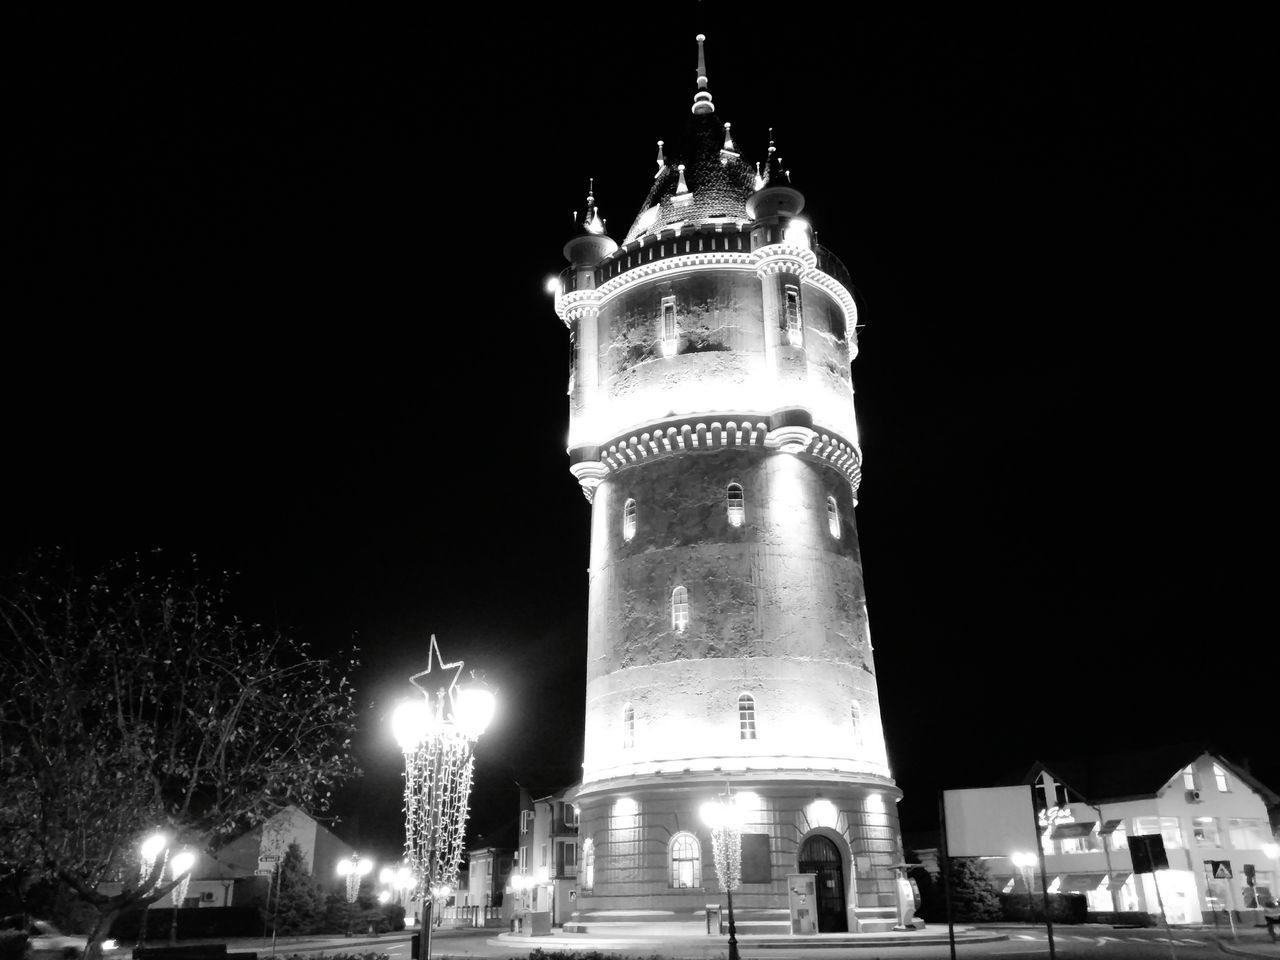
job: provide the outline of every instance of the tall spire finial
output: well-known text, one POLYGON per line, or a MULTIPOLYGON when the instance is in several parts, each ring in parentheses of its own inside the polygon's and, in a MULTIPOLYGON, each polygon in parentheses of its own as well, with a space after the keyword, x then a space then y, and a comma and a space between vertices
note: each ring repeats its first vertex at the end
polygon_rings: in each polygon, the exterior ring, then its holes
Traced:
POLYGON ((658 140, 657 143, 658 150, 656 160, 658 169, 655 174, 655 178, 660 175, 666 166, 663 147, 664 147, 664 140, 658 140))
POLYGON ((708 82, 705 63, 705 54, 704 49, 705 35, 699 33, 696 38, 698 45, 697 90, 691 111, 696 115, 712 114, 715 108, 712 102, 712 98, 707 88, 708 82))
POLYGON ((605 231, 604 224, 599 214, 594 195, 594 177, 589 179, 588 195, 586 201, 586 208, 581 226, 589 233, 603 235, 605 231))

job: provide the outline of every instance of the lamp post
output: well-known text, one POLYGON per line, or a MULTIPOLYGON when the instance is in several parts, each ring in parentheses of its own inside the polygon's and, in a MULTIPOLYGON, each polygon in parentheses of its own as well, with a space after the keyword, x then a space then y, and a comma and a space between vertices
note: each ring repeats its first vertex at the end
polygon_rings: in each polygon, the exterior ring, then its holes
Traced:
POLYGON ((354 903, 357 898, 360 884, 363 877, 370 873, 373 867, 373 862, 354 853, 350 857, 337 862, 337 874, 346 880, 346 898, 348 903, 354 903))
POLYGON ((177 944, 178 913, 187 891, 190 880, 190 873, 196 861, 196 854, 188 850, 183 850, 172 857, 169 864, 172 878, 179 880, 171 892, 173 907, 169 940, 171 947, 177 944))
POLYGON ((463 849, 474 760, 474 745, 491 720, 496 704, 492 693, 481 685, 458 686, 463 662, 443 663, 435 636, 431 637, 428 668, 410 678, 423 696, 399 704, 392 717, 392 728, 405 757, 405 849, 417 899, 423 904, 423 918, 420 924, 419 959, 430 960, 432 905, 440 889, 456 887, 463 849), (425 679, 435 665, 440 668, 440 679, 449 682, 432 693, 425 679))
POLYGON ((1027 888, 1029 910, 1028 923, 1035 924, 1034 911, 1034 895, 1032 885, 1032 871, 1037 862, 1036 854, 1025 852, 1014 852, 1010 858, 1014 866, 1020 870, 1027 888))
POLYGON ((737 799, 726 786, 726 792, 715 800, 704 803, 701 808, 701 816, 711 833, 714 863, 721 888, 726 892, 729 930, 728 937, 728 960, 739 960, 732 892, 739 884, 741 873, 741 813, 737 804, 737 799))
MULTIPOLYGON (((168 849, 168 838, 162 833, 156 832, 146 838, 140 846, 140 875, 139 888, 144 897, 151 893, 159 876, 152 880, 151 875, 157 859, 168 849)), ((137 947, 142 948, 145 943, 149 910, 150 904, 144 904, 140 920, 137 947)), ((160 872, 163 873, 163 865, 160 872)))

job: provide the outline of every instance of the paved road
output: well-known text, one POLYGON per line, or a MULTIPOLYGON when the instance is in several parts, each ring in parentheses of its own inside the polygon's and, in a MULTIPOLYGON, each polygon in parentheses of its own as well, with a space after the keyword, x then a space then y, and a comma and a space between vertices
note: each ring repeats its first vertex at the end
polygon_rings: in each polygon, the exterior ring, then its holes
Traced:
MULTIPOLYGON (((1064 960, 1196 960, 1227 957, 1212 930, 1173 930, 1172 946, 1163 930, 1117 930, 1107 927, 1055 929, 1056 955, 1064 960)), ((793 952, 784 948, 755 949, 748 943, 740 949, 744 960, 919 960, 949 960, 948 946, 905 946, 854 948, 847 947, 813 948, 793 952)), ((497 931, 447 931, 433 941, 433 958, 503 958, 528 957, 530 946, 492 946, 487 943, 497 931)), ((1032 931, 1024 927, 1007 929, 1008 941, 957 945, 957 957, 961 960, 980 960, 984 958, 1048 958, 1048 943, 1044 930, 1032 931)), ((1253 936, 1239 942, 1255 955, 1280 957, 1280 946, 1273 946, 1253 936)), ((722 943, 691 956, 696 960, 726 957, 727 951, 722 943)), ((389 947, 390 960, 409 960, 409 944, 403 941, 389 947)), ((652 954, 652 948, 616 952, 640 957, 652 954)), ((545 949, 565 949, 565 943, 547 941, 545 949)), ((572 945, 582 950, 592 949, 588 941, 572 945)), ((671 960, 684 960, 685 951, 671 954, 671 960)))

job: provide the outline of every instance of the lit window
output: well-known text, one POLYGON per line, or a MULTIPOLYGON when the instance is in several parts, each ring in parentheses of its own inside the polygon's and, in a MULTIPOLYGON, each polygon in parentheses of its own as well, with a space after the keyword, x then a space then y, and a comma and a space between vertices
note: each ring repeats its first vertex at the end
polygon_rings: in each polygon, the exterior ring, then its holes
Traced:
POLYGON ((690 888, 700 886, 701 881, 700 874, 701 859, 700 848, 697 838, 690 833, 682 832, 672 837, 669 847, 670 867, 670 886, 676 888, 690 888))
POLYGON ((862 714, 860 705, 855 701, 851 706, 851 718, 853 730, 853 742, 856 747, 863 747, 862 714))
POLYGON ((572 804, 566 803, 563 807, 563 814, 565 825, 569 827, 577 827, 579 824, 579 813, 577 807, 572 804))
POLYGON ((834 538, 839 539, 841 535, 839 509, 836 500, 832 495, 827 498, 827 515, 829 531, 834 538))
POLYGON ((1265 821, 1259 819, 1229 818, 1227 822, 1228 837, 1231 846, 1238 850, 1260 850, 1263 845, 1272 841, 1270 831, 1265 821))
POLYGON ((1141 817, 1135 819, 1135 835, 1161 835, 1166 849, 1177 849, 1183 847, 1182 836, 1178 818, 1174 817, 1141 817))
POLYGON ((630 541, 634 536, 636 528, 636 503, 634 499, 627 499, 624 505, 623 528, 624 541, 630 541))
POLYGON ((1195 775, 1195 770, 1194 765, 1188 765, 1183 772, 1184 789, 1189 790, 1197 790, 1195 775))
POLYGON ((678 632, 683 632, 689 621, 689 610, 687 590, 682 586, 678 586, 672 592, 671 601, 672 628, 678 632))
POLYGON ((786 285, 784 289, 787 334, 789 343, 793 346, 798 347, 802 345, 803 335, 803 322, 800 303, 800 296, 798 288, 793 285, 786 285))
POLYGON ((594 864, 595 856, 593 840, 589 838, 583 841, 581 870, 579 874, 579 883, 582 890, 587 893, 593 888, 594 876, 594 864))
POLYGON ((1217 818, 1209 817, 1195 817, 1192 821, 1194 846, 1221 847, 1219 826, 1217 818))
POLYGON ((729 523, 735 527, 741 526, 744 521, 745 511, 743 489, 741 485, 736 483, 730 483, 727 489, 727 509, 729 523))
POLYGON ((534 816, 534 811, 530 810, 521 810, 521 823, 520 830, 521 834, 529 832, 534 816))
POLYGON ((754 698, 748 694, 744 694, 739 697, 738 704, 740 728, 740 740, 756 740, 756 733, 754 709, 754 698))
POLYGON ((664 297, 661 302, 661 344, 663 356, 670 356, 675 353, 678 340, 675 303, 675 297, 664 297))
POLYGON ((1213 771, 1217 788, 1221 792, 1228 792, 1229 788, 1226 772, 1218 763, 1213 763, 1213 771))
POLYGON ((631 749, 634 745, 634 734, 635 720, 633 707, 628 703, 624 709, 623 720, 623 745, 624 749, 631 749))

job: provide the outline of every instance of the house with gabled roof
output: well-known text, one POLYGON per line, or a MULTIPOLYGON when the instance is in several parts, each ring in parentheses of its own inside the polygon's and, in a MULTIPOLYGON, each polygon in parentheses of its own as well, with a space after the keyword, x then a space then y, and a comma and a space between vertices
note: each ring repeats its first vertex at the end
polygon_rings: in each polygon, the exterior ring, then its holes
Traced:
MULTIPOLYGON (((1200 744, 1186 744, 1062 761, 1038 762, 1014 781, 1033 786, 1050 893, 1084 893, 1092 911, 1136 911, 1158 914, 1162 905, 1170 924, 1210 922, 1217 911, 1233 910, 1248 921, 1250 912, 1276 899, 1280 849, 1268 815, 1280 797, 1243 767, 1200 744), (1141 835, 1160 835, 1169 867, 1154 874, 1134 874, 1127 838, 1141 835)), ((987 862, 999 890, 1027 892, 1027 881, 1006 857, 987 862)), ((1032 892, 1041 891, 1039 877, 1030 877, 1032 892)))

